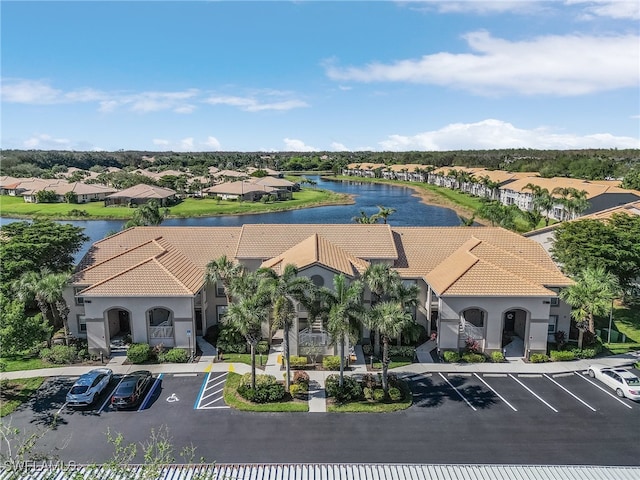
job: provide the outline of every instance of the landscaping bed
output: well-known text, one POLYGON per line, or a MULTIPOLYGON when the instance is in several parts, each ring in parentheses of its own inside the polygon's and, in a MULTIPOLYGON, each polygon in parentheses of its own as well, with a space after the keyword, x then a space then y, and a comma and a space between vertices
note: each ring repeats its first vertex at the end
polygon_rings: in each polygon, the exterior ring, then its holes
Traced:
POLYGON ((237 390, 241 387, 242 375, 233 372, 229 372, 225 384, 223 393, 225 402, 230 407, 243 411, 266 412, 308 412, 308 401, 303 399, 298 399, 293 397, 287 392, 281 401, 265 403, 260 403, 252 402, 244 398, 237 390))
POLYGON ((33 394, 38 390, 44 381, 44 377, 33 377, 35 378, 8 380, 4 380, 0 381, 0 417, 3 417, 13 412, 33 394))

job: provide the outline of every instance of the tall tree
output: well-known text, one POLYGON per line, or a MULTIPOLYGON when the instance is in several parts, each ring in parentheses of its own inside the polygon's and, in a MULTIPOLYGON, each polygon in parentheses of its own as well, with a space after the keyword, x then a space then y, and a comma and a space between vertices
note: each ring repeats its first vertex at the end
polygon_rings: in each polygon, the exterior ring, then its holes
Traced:
POLYGON ((218 283, 222 284, 228 305, 232 304, 232 296, 231 285, 234 279, 245 274, 245 267, 242 265, 229 259, 226 255, 224 255, 216 259, 210 261, 207 265, 205 275, 206 282, 210 285, 214 285, 218 283))
POLYGON ((19 300, 10 300, 0 292, 0 344, 2 347, 3 354, 15 354, 32 348, 43 342, 47 341, 51 338, 52 328, 48 321, 39 313, 29 317, 25 312, 25 305, 19 300))
POLYGON ((38 272, 42 269, 48 269, 52 272, 70 271, 74 263, 74 256, 89 239, 83 232, 82 228, 67 224, 61 224, 50 221, 43 221, 37 220, 33 222, 14 222, 4 225, 0 229, 0 284, 3 291, 7 293, 12 282, 26 272, 38 272))
MULTIPOLYGON (((364 282, 368 287, 372 294, 372 298, 371 303, 372 307, 378 302, 382 300, 385 296, 390 294, 394 286, 399 280, 399 274, 387 264, 377 263, 379 264, 372 264, 364 271, 362 278, 364 282)), ((375 329, 374 338, 374 353, 379 356, 379 332, 375 329)))
POLYGON ((233 302, 229 305, 224 318, 225 323, 229 322, 243 335, 250 346, 251 360, 251 388, 255 390, 256 386, 256 347, 261 338, 261 329, 262 323, 268 321, 270 305, 268 292, 264 289, 264 280, 256 272, 236 276, 231 280, 230 289, 233 293, 233 302))
POLYGON ((306 276, 297 277, 297 268, 292 264, 287 264, 279 276, 273 269, 259 269, 260 274, 265 278, 265 285, 269 293, 272 304, 272 319, 274 327, 283 329, 283 342, 285 367, 286 371, 285 380, 285 385, 288 392, 290 385, 290 349, 289 334, 297 313, 295 309, 294 301, 303 303, 308 302, 316 288, 312 281, 306 276))
MULTIPOLYGON (((587 267, 574 278, 575 283, 564 289, 560 293, 561 298, 573 307, 571 314, 581 332, 585 330, 585 326, 591 333, 595 333, 594 317, 604 315, 611 309, 613 299, 619 294, 619 285, 615 276, 608 272, 602 267, 587 267)), ((582 347, 581 340, 578 346, 582 347)))
POLYGON ((413 320, 411 316, 399 302, 393 301, 384 301, 375 305, 364 318, 365 324, 370 328, 378 330, 382 338, 383 347, 382 362, 382 386, 385 393, 388 393, 388 368, 390 363, 389 348, 390 339, 399 336, 403 330, 409 326, 413 320))
POLYGON ((334 342, 339 345, 340 369, 339 384, 341 388, 344 384, 345 356, 345 344, 347 341, 355 343, 358 337, 360 320, 364 312, 362 308, 362 299, 363 285, 361 281, 355 280, 350 283, 342 273, 334 277, 332 291, 327 291, 323 300, 327 306, 328 310, 328 329, 334 342))

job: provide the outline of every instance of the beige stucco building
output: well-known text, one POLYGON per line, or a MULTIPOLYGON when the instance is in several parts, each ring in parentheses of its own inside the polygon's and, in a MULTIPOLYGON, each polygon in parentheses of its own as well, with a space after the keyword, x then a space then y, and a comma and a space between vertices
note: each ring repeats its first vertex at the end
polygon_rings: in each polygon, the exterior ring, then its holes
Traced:
MULTIPOLYGON (((207 285, 204 280, 207 262, 225 255, 252 270, 262 267, 272 268, 277 272, 287 264, 295 264, 299 275, 309 276, 317 285, 332 287, 334 275, 342 273, 349 279, 358 278, 370 264, 385 263, 396 269, 405 282, 418 284, 419 304, 414 313, 415 320, 430 332, 437 332, 437 348, 443 350, 463 348, 467 338, 477 341, 485 352, 498 351, 513 337, 521 340, 521 356, 546 351, 547 340, 558 330, 569 331, 570 320, 569 307, 559 300, 557 291, 571 283, 559 270, 542 246, 515 233, 495 227, 396 227, 380 224, 289 224, 285 225, 247 224, 241 227, 136 227, 118 233, 94 244, 80 263, 65 296, 70 308, 70 329, 75 336, 87 336, 90 351, 109 354, 113 339, 129 332, 133 341, 182 348, 195 348, 195 338, 220 321, 227 305, 222 285, 207 285)), ((293 355, 313 332, 302 307, 297 305, 298 318, 290 337, 293 355)), ((314 340, 329 341, 321 326, 314 340)), ((369 292, 365 292, 365 306, 371 300, 369 292)), ((363 327, 362 338, 369 338, 369 332, 363 327)))

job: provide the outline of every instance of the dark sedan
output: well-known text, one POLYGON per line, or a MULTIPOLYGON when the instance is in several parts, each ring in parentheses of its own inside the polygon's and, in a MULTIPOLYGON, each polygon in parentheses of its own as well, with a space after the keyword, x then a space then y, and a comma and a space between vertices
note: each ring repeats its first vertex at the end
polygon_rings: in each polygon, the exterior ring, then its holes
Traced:
POLYGON ((150 371, 143 370, 136 371, 126 375, 119 384, 115 392, 112 396, 111 401, 112 406, 117 409, 124 408, 130 408, 138 406, 143 399, 145 393, 152 382, 153 377, 150 371))

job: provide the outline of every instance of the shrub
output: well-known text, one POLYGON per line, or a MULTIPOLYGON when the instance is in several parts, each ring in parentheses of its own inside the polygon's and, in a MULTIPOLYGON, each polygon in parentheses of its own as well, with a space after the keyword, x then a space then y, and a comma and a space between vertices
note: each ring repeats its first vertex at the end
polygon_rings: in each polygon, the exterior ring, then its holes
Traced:
POLYGON ((51 363, 58 364, 70 364, 75 362, 78 358, 76 346, 56 345, 50 349, 46 348, 40 351, 40 358, 51 363))
POLYGON ((256 353, 260 354, 264 354, 268 353, 269 349, 269 345, 267 341, 265 340, 260 340, 256 346, 256 353))
POLYGON ((167 352, 164 356, 164 361, 174 363, 186 363, 189 359, 189 354, 187 350, 179 348, 173 348, 167 352))
POLYGON ((308 386, 308 385, 310 381, 309 375, 307 372, 303 371, 295 371, 293 378, 293 383, 296 384, 304 384, 308 386))
POLYGON ((373 392, 373 400, 377 402, 383 401, 385 397, 385 393, 383 389, 381 388, 375 388, 373 392))
POLYGON ((502 352, 498 351, 495 351, 491 353, 491 359, 493 363, 501 363, 505 361, 505 357, 502 352))
POLYGON ((456 363, 460 361, 460 355, 458 352, 452 351, 445 351, 443 354, 444 361, 450 363, 456 363))
POLYGON ((551 361, 570 361, 575 360, 576 357, 573 351, 560 351, 554 350, 550 352, 550 357, 551 361))
POLYGON ((415 348, 411 346, 389 346, 389 357, 404 357, 408 358, 413 359, 415 355, 415 348))
POLYGON ((558 350, 563 350, 567 342, 566 337, 566 332, 562 331, 559 331, 555 332, 554 337, 558 350))
POLYGON ((216 345, 217 349, 224 353, 247 353, 247 346, 246 342, 238 343, 227 343, 219 340, 216 345))
POLYGON ((598 352, 596 348, 591 348, 581 349, 575 348, 569 351, 574 354, 575 358, 580 359, 587 359, 592 358, 596 356, 598 352))
POLYGON ((339 356, 325 356, 322 361, 323 368, 326 370, 334 370, 332 371, 340 370, 340 360, 339 356))
POLYGON ((305 356, 290 356, 289 360, 290 366, 291 367, 303 367, 307 365, 307 357, 305 356))
POLYGON ((237 391, 243 398, 256 403, 262 403, 277 402, 283 399, 286 393, 284 385, 277 383, 270 384, 257 385, 255 390, 251 389, 250 385, 240 385, 237 391))
POLYGON ((363 376, 361 382, 362 386, 371 389, 381 385, 381 381, 379 375, 376 375, 368 373, 364 375, 363 376))
POLYGON ((154 346, 151 351, 150 356, 154 358, 159 362, 165 362, 165 356, 166 350, 163 344, 159 344, 155 346, 154 346))
POLYGON ((308 385, 303 383, 297 383, 299 384, 293 383, 295 384, 290 385, 290 393, 292 397, 294 397, 298 398, 303 396, 307 394, 308 392, 308 385))
POLYGON ((474 353, 478 353, 480 350, 480 343, 476 340, 472 338, 467 338, 465 342, 465 349, 467 352, 474 353))
POLYGON ((549 357, 545 354, 539 353, 535 353, 530 355, 530 362, 533 363, 543 363, 549 361, 549 357))
POLYGON ((467 352, 462 355, 462 359, 464 362, 471 363, 483 363, 486 361, 486 357, 484 354, 480 353, 473 353, 467 352))
POLYGON ((364 344, 366 345, 362 345, 363 353, 366 355, 371 355, 373 352, 373 346, 370 344, 364 344))
POLYGON ((131 344, 127 350, 127 357, 130 362, 134 364, 141 363, 147 361, 150 355, 151 351, 149 344, 143 343, 139 343, 135 344, 131 344))
POLYGON ((344 377, 344 383, 342 388, 339 387, 339 375, 333 374, 328 376, 325 383, 327 397, 333 397, 340 403, 358 399, 362 397, 362 388, 359 382, 356 381, 353 377, 347 376, 344 377))
POLYGON ((389 389, 389 396, 391 400, 395 402, 400 401, 401 401, 403 397, 402 393, 400 389, 395 387, 393 387, 389 389))
MULTIPOLYGON (((256 387, 270 385, 277 383, 276 377, 272 375, 264 374, 257 374, 256 377, 256 387)), ((251 386, 251 373, 246 373, 241 377, 240 382, 240 386, 251 386)))

